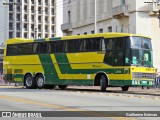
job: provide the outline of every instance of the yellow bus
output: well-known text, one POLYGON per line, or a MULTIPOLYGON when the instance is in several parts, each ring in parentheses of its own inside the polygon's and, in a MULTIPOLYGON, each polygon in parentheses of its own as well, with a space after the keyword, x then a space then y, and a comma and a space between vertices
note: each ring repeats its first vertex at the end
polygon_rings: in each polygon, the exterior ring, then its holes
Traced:
POLYGON ((152 49, 151 40, 149 37, 135 34, 123 33, 101 33, 99 34, 82 35, 74 36, 70 36, 50 38, 40 39, 31 39, 14 38, 7 40, 4 52, 4 79, 9 82, 22 83, 27 88, 32 89, 37 88, 39 89, 44 87, 51 88, 57 86, 61 89, 65 89, 69 85, 99 86, 100 86, 101 91, 106 91, 106 87, 121 87, 123 91, 127 91, 130 86, 154 86, 155 69, 153 68, 152 49))

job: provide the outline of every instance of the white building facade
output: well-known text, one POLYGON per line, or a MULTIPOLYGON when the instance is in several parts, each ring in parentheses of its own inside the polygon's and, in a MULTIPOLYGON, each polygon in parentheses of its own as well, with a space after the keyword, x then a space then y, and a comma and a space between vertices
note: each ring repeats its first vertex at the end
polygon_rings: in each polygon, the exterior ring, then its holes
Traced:
MULTIPOLYGON (((124 32, 136 34, 141 34, 149 36, 152 38, 154 66, 160 70, 160 54, 159 56, 160 50, 160 23, 158 18, 159 14, 160 7, 159 0, 97 0, 96 4, 97 10, 96 15, 97 13, 97 31, 98 33, 107 32, 124 32)), ((94 0, 68 0, 68 2, 64 4, 64 12, 63 17, 64 15, 63 23, 61 27, 63 31, 64 35, 72 35, 89 34, 93 34, 94 32, 94 24, 95 4, 94 0)))
MULTIPOLYGON (((63 13, 62 11, 63 7, 60 8, 62 9, 56 9, 57 4, 56 4, 58 0, 4 0, 0 1, 0 9, 2 10, 0 18, 1 18, 0 27, 1 34, 0 35, 1 40, 5 40, 9 38, 19 37, 24 38, 30 38, 28 39, 37 38, 46 38, 50 37, 61 36, 62 34, 61 28, 60 27, 63 21, 62 14, 63 13), (57 22, 55 21, 60 20, 57 22), (58 11, 58 15, 57 13, 58 11)), ((58 6, 62 6, 64 2, 60 2, 59 1, 58 6)))

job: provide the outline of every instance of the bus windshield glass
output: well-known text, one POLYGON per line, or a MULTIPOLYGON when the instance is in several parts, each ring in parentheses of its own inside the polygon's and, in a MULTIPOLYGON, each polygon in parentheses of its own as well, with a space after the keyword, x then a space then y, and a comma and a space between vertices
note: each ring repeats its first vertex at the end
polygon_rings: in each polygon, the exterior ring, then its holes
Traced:
POLYGON ((138 37, 130 37, 126 39, 126 52, 125 63, 128 64, 136 66, 144 66, 151 67, 153 66, 152 53, 152 47, 151 40, 150 38, 138 37))

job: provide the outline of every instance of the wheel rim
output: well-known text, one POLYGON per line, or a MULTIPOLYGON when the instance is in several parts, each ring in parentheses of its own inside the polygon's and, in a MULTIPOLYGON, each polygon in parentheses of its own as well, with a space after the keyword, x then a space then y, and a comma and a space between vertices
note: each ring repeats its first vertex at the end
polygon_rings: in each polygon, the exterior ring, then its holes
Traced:
POLYGON ((32 78, 31 77, 27 77, 26 82, 27 87, 28 86, 32 86, 32 78))
POLYGON ((40 87, 42 87, 44 82, 43 78, 42 77, 38 77, 37 81, 37 85, 40 87))

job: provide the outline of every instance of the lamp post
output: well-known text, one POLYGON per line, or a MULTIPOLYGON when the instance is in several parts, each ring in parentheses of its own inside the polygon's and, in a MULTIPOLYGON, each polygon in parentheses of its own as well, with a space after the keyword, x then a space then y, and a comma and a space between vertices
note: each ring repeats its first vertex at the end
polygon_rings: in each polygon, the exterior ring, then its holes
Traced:
POLYGON ((97 5, 96 7, 97 3, 96 4, 97 0, 95 0, 95 9, 94 13, 95 11, 94 18, 94 23, 95 35, 97 32, 97 5))

